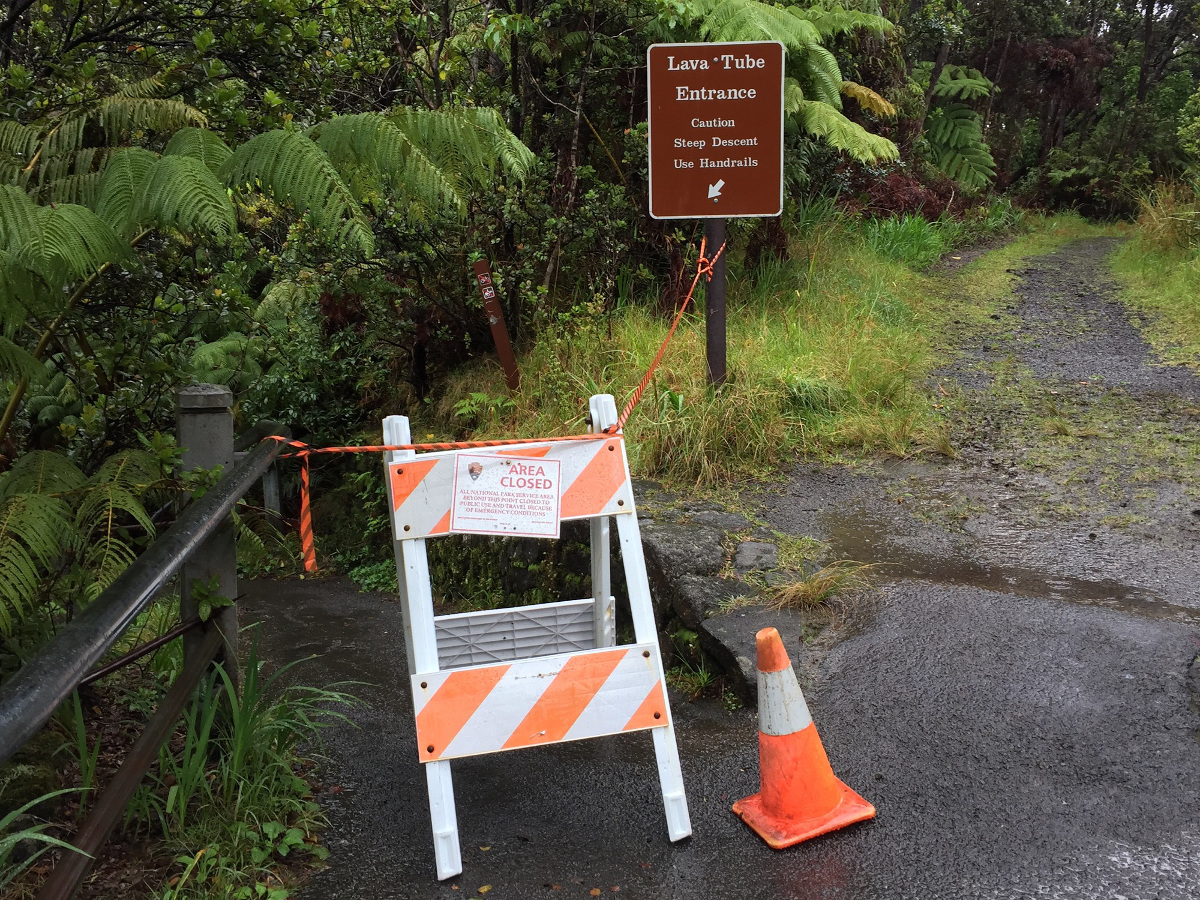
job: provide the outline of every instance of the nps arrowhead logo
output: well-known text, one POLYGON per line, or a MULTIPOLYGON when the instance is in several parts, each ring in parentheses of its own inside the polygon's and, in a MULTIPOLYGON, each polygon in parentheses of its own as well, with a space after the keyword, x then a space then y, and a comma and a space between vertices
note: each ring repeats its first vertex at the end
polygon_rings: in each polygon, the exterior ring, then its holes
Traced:
POLYGON ((714 203, 721 195, 721 191, 725 184, 724 179, 720 179, 714 184, 708 185, 708 198, 714 200, 714 203))

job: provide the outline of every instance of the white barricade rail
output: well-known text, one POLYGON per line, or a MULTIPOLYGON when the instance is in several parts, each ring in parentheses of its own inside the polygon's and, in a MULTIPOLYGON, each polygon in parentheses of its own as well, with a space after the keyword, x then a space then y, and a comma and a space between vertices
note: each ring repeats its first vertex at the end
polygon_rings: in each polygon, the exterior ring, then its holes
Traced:
MULTIPOLYGON (((623 438, 619 434, 606 439, 512 445, 487 455, 543 461, 557 479, 559 520, 590 519, 593 598, 435 617, 425 539, 450 533, 458 456, 480 456, 478 449, 418 454, 411 450, 385 453, 385 472, 391 495, 393 531, 417 730, 418 756, 426 768, 438 879, 447 879, 462 870, 449 759, 646 729, 652 732, 670 840, 677 841, 692 833, 669 706, 623 438), (615 604, 610 592, 609 519, 616 519, 636 641, 629 645, 615 645, 615 604)), ((589 404, 594 433, 617 422, 615 404, 611 395, 596 395, 589 404)), ((384 443, 391 445, 412 443, 408 418, 394 415, 384 421, 384 443)))

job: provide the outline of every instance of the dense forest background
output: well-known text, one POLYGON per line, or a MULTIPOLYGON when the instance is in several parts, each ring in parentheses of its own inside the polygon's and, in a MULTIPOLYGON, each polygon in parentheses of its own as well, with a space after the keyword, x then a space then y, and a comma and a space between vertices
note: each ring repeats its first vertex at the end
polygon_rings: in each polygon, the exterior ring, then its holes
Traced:
POLYGON ((1027 207, 1073 208, 1095 217, 1132 217, 1157 185, 1189 209, 1200 148, 1200 8, 1191 0, 1033 0, 1017 3, 763 3, 752 0, 410 0, 389 4, 349 0, 7 0, 0 12, 0 451, 2 628, 11 648, 21 645, 15 624, 35 598, 95 596, 152 535, 178 455, 171 440, 174 389, 195 379, 230 384, 242 424, 269 416, 314 443, 341 442, 375 431, 380 415, 401 410, 453 433, 509 401, 479 393, 445 403, 445 376, 492 347, 469 271, 473 258, 490 259, 517 346, 571 322, 634 306, 665 313, 677 304, 697 231, 696 224, 647 217, 645 55, 650 42, 779 39, 788 47, 786 202, 783 218, 732 224, 730 259, 745 271, 789 252, 789 235, 832 211, 852 222, 908 215, 938 222, 984 216, 995 191, 1027 207))

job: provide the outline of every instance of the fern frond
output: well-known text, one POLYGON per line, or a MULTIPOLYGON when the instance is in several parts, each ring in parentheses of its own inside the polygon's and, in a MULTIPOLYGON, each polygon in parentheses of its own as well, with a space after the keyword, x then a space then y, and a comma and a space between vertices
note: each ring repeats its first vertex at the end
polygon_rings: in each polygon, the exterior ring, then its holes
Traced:
POLYGON ((898 158, 898 149, 891 141, 867 131, 859 125, 846 118, 842 113, 827 104, 816 101, 802 100, 798 113, 805 127, 810 133, 823 138, 836 147, 846 152, 859 161, 870 164, 883 160, 893 160, 898 158))
POLYGON ((93 601, 136 559, 137 553, 114 533, 110 532, 102 534, 87 544, 83 553, 83 563, 92 577, 92 581, 86 585, 84 593, 89 602, 93 601))
POLYGON ((160 73, 124 85, 116 92, 117 96, 130 99, 156 99, 161 97, 165 89, 164 76, 160 73))
POLYGON ((70 204, 63 204, 48 208, 39 207, 40 232, 30 236, 21 253, 33 269, 41 274, 49 285, 64 285, 91 275, 106 264, 124 261, 130 257, 130 246, 121 240, 110 227, 86 207, 70 204))
POLYGON ((279 202, 290 204, 298 214, 308 214, 314 226, 335 235, 344 243, 354 246, 367 257, 374 252, 374 238, 370 226, 357 201, 328 158, 310 138, 293 131, 280 129, 260 134, 236 149, 218 173, 225 183, 237 190, 243 190, 246 186, 259 187, 279 202))
POLYGON ((33 493, 19 493, 6 497, 0 504, 0 633, 11 634, 15 619, 19 619, 35 599, 43 571, 52 565, 71 544, 74 537, 68 502, 59 497, 33 493))
POLYGON ((96 117, 110 144, 116 144, 132 133, 142 131, 161 133, 172 133, 187 126, 202 127, 207 126, 207 117, 197 109, 177 100, 128 96, 119 93, 102 100, 96 112, 96 117))
POLYGON ((28 493, 62 493, 78 489, 87 481, 86 477, 70 459, 62 454, 49 451, 34 450, 21 455, 9 470, 0 477, 0 501, 6 500, 17 494, 28 493))
POLYGON ((158 160, 149 182, 145 187, 138 210, 143 222, 173 229, 190 234, 204 231, 219 239, 230 236, 236 229, 236 214, 226 189, 202 160, 184 156, 164 156, 158 160))
POLYGON ((5 159, 0 156, 0 184, 11 184, 25 189, 29 181, 30 174, 24 163, 14 158, 5 159))
POLYGON ((803 90, 798 81, 791 76, 785 76, 783 96, 783 102, 784 112, 789 115, 797 113, 800 109, 805 97, 803 90))
POLYGON ((22 260, 15 254, 8 250, 0 250, 0 334, 10 337, 25 323, 28 313, 37 303, 41 282, 39 278, 27 268, 22 260))
POLYGON ((841 93, 852 98, 858 102, 860 106, 882 117, 891 118, 896 115, 896 110, 893 105, 873 90, 854 82, 844 81, 840 85, 841 93))
POLYGON ((314 292, 310 287, 291 281, 281 281, 273 284, 268 288, 254 313, 254 319, 273 334, 280 335, 299 330, 314 327, 305 313, 314 300, 314 292))
POLYGON ((91 171, 78 174, 72 174, 53 181, 38 191, 38 197, 45 202, 56 203, 71 203, 94 209, 98 201, 103 177, 103 171, 91 171))
POLYGON ((240 379, 252 380, 258 377, 262 370, 256 359, 259 345, 255 340, 241 333, 234 332, 226 335, 218 340, 198 346, 194 352, 192 360, 193 371, 198 378, 211 383, 230 384, 240 379))
POLYGON ((181 156, 199 159, 215 174, 232 154, 232 151, 218 135, 207 129, 188 127, 179 130, 170 138, 163 152, 163 156, 181 156))
POLYGON ((432 209, 452 209, 461 213, 465 211, 465 202, 451 179, 415 143, 409 134, 388 117, 373 112, 336 117, 316 127, 312 133, 315 140, 347 183, 360 186, 356 192, 360 198, 367 193, 381 193, 385 187, 417 201, 432 209))
POLYGON ((790 49, 809 50, 820 45, 820 34, 813 23, 773 5, 755 0, 694 0, 689 6, 689 11, 698 21, 701 32, 707 40, 715 42, 738 42, 760 40, 778 40, 790 49))
POLYGON ((2 120, 0 124, 0 152, 14 157, 27 163, 32 158, 41 139, 41 129, 34 126, 24 125, 14 120, 2 120))
POLYGON ((5 377, 14 379, 25 378, 32 382, 38 382, 44 375, 44 366, 29 352, 6 337, 0 337, 0 371, 5 377))
POLYGON ((792 15, 812 23, 816 28, 822 40, 850 33, 860 29, 878 35, 889 33, 894 27, 893 23, 885 17, 856 10, 849 10, 836 5, 827 9, 820 6, 802 7, 789 7, 788 12, 792 15))
POLYGON ((25 237, 39 227, 38 212, 39 208, 25 192, 11 185, 0 186, 0 248, 13 249, 20 247, 25 237))
POLYGON ((992 93, 995 85, 978 70, 957 65, 945 65, 942 70, 936 86, 933 92, 934 97, 966 101, 985 98, 992 93))
POLYGON ((74 113, 64 118, 49 132, 44 141, 41 149, 43 157, 48 159, 77 151, 84 146, 84 134, 87 122, 87 117, 85 113, 74 113))
POLYGON ((519 139, 508 130, 500 114, 494 109, 478 107, 454 108, 435 110, 401 107, 392 110, 387 116, 447 176, 462 186, 460 193, 465 193, 470 186, 489 187, 498 171, 521 182, 527 177, 535 162, 535 156, 519 139))
POLYGON ((121 240, 109 225, 84 206, 63 204, 52 207, 37 206, 25 193, 12 186, 0 186, 0 249, 8 249, 18 261, 41 277, 48 287, 60 287, 93 273, 106 264, 122 261, 129 256, 130 246, 121 240))
POLYGON ((811 97, 837 109, 841 109, 841 89, 842 79, 840 69, 833 55, 823 47, 816 46, 810 49, 804 56, 802 62, 802 70, 807 73, 811 97))
POLYGON ((104 172, 95 210, 98 216, 106 222, 119 234, 128 239, 135 233, 140 218, 139 213, 140 202, 158 161, 158 156, 142 148, 123 148, 112 153, 104 172))
POLYGON ((927 117, 924 136, 930 148, 932 161, 944 174, 971 189, 982 189, 995 179, 995 162, 983 138, 980 115, 963 103, 951 102, 934 106, 927 117))

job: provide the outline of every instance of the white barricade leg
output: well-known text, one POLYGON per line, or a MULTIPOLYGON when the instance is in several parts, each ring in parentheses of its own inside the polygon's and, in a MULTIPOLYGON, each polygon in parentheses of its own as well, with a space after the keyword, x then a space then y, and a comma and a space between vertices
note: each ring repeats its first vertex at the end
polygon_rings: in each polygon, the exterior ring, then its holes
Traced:
MULTIPOLYGON (((406 660, 410 676, 416 672, 412 638, 412 630, 409 611, 411 603, 405 578, 403 577, 404 569, 400 538, 396 533, 394 518, 389 516, 393 533, 393 540, 398 579, 398 585, 406 654, 406 660)), ((411 433, 408 417, 395 415, 384 418, 383 433, 384 444, 391 446, 411 444, 411 433)), ((385 454, 385 492, 388 478, 388 467, 391 463, 415 457, 415 451, 390 451, 385 454)))
MULTIPOLYGON (((591 589, 594 600, 594 638, 596 647, 616 646, 615 610, 615 600, 612 596, 611 585, 610 519, 606 517, 598 517, 590 519, 591 567, 591 589)), ((618 419, 613 395, 604 394, 591 397, 589 403, 589 413, 592 433, 598 433, 615 424, 618 419)))
POLYGON ((425 763, 438 880, 444 880, 462 873, 462 866, 450 761, 440 760, 425 763))
POLYGON ((590 520, 591 544, 591 588, 594 601, 593 611, 594 619, 594 647, 610 647, 616 645, 615 600, 611 593, 610 522, 609 517, 600 517, 590 520))
MULTIPOLYGON (((636 639, 638 643, 652 643, 655 648, 654 657, 660 676, 664 678, 661 657, 657 651, 658 639, 638 523, 635 515, 616 516, 636 639)), ((677 841, 691 835, 690 818, 683 781, 673 722, 668 702, 667 707, 668 726, 653 729, 654 744, 670 840, 677 841)))
MULTIPOLYGON (((400 587, 410 674, 439 671, 439 665, 431 586, 425 540, 397 540, 398 580, 400 587)), ((447 760, 425 763, 438 880, 443 880, 461 873, 462 865, 450 764, 447 760)), ((385 420, 385 440, 390 444, 412 443, 408 418, 396 416, 385 420)), ((414 451, 395 451, 395 461, 414 458, 414 451)))

